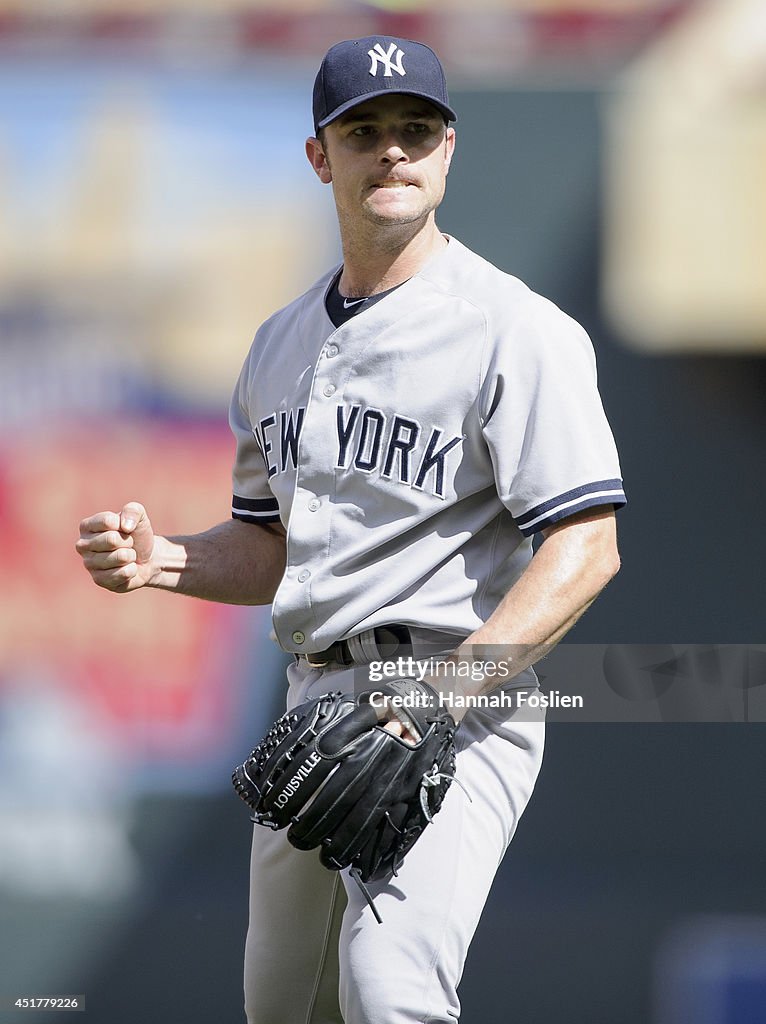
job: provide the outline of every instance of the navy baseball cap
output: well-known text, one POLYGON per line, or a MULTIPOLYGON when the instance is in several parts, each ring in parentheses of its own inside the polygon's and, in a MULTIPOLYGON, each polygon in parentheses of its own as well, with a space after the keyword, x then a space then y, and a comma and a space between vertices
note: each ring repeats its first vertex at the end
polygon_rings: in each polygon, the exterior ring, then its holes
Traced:
POLYGON ((386 36, 372 36, 336 43, 325 55, 314 83, 313 98, 313 112, 315 131, 319 130, 364 100, 392 93, 412 95, 428 101, 440 110, 449 121, 456 121, 457 117, 450 105, 443 68, 434 51, 420 42, 386 36))

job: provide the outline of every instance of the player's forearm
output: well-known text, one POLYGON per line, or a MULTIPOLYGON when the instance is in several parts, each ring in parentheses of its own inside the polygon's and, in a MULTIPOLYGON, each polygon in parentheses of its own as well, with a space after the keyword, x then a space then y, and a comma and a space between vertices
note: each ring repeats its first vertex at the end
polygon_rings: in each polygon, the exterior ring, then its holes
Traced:
POLYGON ((285 565, 285 543, 283 534, 272 529, 230 520, 200 534, 182 537, 156 537, 152 560, 155 564, 155 572, 148 585, 158 589, 169 590, 202 599, 224 603, 250 605, 271 603, 284 571, 285 565))
MULTIPOLYGON (((521 577, 486 622, 467 639, 460 649, 468 655, 478 655, 489 647, 486 657, 493 660, 499 657, 511 662, 514 675, 534 664, 562 639, 619 569, 614 514, 597 511, 561 528, 551 530, 521 577)), ((487 692, 509 677, 484 679, 475 692, 487 692)))

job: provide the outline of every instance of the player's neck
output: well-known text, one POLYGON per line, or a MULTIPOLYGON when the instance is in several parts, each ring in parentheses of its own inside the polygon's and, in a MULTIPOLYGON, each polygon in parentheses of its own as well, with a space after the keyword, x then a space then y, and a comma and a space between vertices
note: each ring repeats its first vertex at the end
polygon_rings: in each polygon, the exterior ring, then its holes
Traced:
POLYGON ((344 264, 339 286, 342 295, 350 298, 374 295, 397 286, 415 275, 431 258, 449 243, 437 228, 433 219, 429 218, 426 224, 413 233, 410 225, 401 225, 399 231, 382 231, 378 228, 366 237, 356 233, 352 236, 342 231, 344 264))

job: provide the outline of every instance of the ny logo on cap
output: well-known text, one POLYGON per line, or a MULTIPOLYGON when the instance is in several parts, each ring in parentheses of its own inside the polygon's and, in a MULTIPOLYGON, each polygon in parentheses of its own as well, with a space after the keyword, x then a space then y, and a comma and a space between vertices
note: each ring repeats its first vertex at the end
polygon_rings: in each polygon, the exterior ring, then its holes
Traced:
POLYGON ((379 63, 385 66, 384 77, 392 77, 394 69, 399 75, 404 76, 406 73, 402 63, 403 51, 392 42, 386 52, 380 43, 376 43, 374 47, 368 51, 368 55, 371 59, 371 65, 369 73, 373 76, 377 75, 379 63), (394 60, 394 50, 396 52, 394 60))

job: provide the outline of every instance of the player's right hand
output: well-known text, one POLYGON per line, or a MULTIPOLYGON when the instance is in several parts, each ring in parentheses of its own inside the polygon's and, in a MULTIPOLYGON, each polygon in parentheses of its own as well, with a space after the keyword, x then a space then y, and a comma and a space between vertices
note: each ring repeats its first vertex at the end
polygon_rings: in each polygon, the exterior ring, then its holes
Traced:
POLYGON ((123 593, 130 592, 148 584, 157 570, 152 560, 155 543, 155 536, 148 516, 143 506, 135 501, 124 506, 120 512, 102 512, 82 520, 80 524, 80 537, 75 548, 82 558, 84 565, 97 585, 114 592, 123 593))

